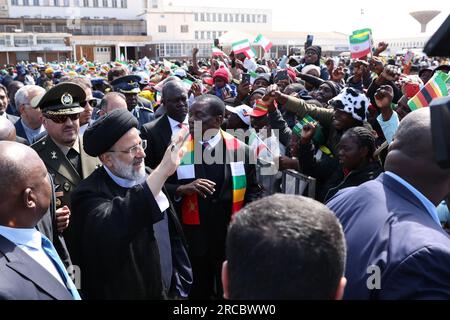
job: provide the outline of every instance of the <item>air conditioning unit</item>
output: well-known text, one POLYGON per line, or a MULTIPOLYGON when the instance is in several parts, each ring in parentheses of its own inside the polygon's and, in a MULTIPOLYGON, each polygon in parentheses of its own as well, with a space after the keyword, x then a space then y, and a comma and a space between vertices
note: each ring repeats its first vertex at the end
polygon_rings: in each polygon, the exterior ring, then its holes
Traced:
POLYGON ((8 6, 6 5, 0 5, 0 10, 8 10, 8 6))

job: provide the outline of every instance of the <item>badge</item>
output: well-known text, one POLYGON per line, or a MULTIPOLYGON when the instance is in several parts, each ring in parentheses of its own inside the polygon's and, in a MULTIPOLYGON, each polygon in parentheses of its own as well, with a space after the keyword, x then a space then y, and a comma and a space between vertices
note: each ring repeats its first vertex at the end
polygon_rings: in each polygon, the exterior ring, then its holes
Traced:
POLYGON ((61 201, 58 197, 56 200, 56 207, 60 207, 62 203, 61 202, 61 201))
POLYGON ((55 196, 58 197, 62 197, 64 194, 64 192, 62 191, 57 191, 59 192, 55 192, 55 196))
POLYGON ((67 93, 68 92, 64 93, 61 97, 61 103, 65 106, 69 106, 73 104, 73 98, 71 94, 67 93))
POLYGON ((63 185, 63 189, 67 192, 69 191, 71 187, 69 183, 67 182, 66 181, 63 185))
POLYGON ((55 159, 57 159, 56 152, 57 151, 52 151, 51 154, 51 159, 57 160, 55 159))

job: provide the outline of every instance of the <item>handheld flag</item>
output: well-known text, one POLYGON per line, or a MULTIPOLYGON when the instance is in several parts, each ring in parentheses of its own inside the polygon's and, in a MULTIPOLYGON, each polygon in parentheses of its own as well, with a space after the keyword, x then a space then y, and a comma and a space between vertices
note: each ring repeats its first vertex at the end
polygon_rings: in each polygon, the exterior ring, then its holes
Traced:
POLYGON ((417 94, 412 98, 407 103, 410 109, 413 111, 419 108, 428 107, 433 99, 448 95, 448 90, 446 84, 450 82, 450 75, 445 73, 441 71, 437 71, 433 76, 417 94))
POLYGON ((259 34, 254 41, 255 46, 256 45, 261 45, 265 52, 268 52, 273 45, 271 41, 267 38, 265 37, 261 34, 259 34))

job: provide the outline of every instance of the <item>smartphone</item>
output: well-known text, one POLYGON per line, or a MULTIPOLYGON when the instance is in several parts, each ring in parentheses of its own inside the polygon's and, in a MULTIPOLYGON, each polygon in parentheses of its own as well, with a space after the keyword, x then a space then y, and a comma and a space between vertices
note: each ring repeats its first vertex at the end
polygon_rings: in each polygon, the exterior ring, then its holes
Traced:
POLYGON ((251 76, 249 75, 251 74, 246 73, 242 74, 242 81, 241 81, 242 83, 246 83, 250 84, 251 76))
POLYGON ((313 40, 313 35, 307 35, 307 39, 305 44, 305 48, 307 48, 311 46, 312 46, 313 40))

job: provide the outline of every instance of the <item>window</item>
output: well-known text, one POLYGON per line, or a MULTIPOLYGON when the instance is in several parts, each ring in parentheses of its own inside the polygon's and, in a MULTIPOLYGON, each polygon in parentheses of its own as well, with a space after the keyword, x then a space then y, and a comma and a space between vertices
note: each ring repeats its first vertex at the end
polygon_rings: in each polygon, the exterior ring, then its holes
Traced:
POLYGON ((195 31, 195 39, 198 40, 199 34, 199 32, 197 31, 195 31))
POLYGON ((102 1, 103 3, 103 7, 108 7, 108 0, 104 0, 102 1))
POLYGON ((158 28, 158 32, 161 33, 166 33, 167 31, 167 29, 165 25, 159 25, 158 28))
POLYGON ((218 33, 218 37, 221 37, 222 35, 222 31, 219 31, 218 33))
POLYGON ((103 34, 106 35, 110 35, 109 25, 108 24, 104 24, 103 27, 103 34))
POLYGON ((39 6, 39 0, 34 0, 33 3, 34 6, 39 6))
POLYGON ((99 3, 98 0, 93 0, 93 7, 99 7, 99 3))
POLYGON ((220 13, 218 13, 218 22, 222 22, 222 14, 220 13))
POLYGON ((210 40, 211 38, 211 32, 209 31, 207 31, 207 40, 210 40))
POLYGON ((256 22, 256 18, 255 14, 252 14, 252 23, 255 23, 256 22))
POLYGON ((152 8, 158 8, 158 0, 152 0, 152 8))
POLYGON ((263 23, 267 23, 267 16, 265 15, 262 16, 263 20, 263 23))
POLYGON ((121 7, 123 8, 127 8, 127 0, 121 0, 121 7))
POLYGON ((216 22, 216 13, 212 13, 212 21, 215 22, 216 22))
POLYGON ((210 21, 210 13, 206 13, 206 21, 210 21))
POLYGON ((216 39, 217 37, 217 33, 218 32, 214 31, 212 33, 212 39, 216 39))
POLYGON ((89 7, 89 0, 83 0, 83 6, 85 7, 89 7))
POLYGON ((205 32, 203 31, 201 31, 201 40, 204 40, 205 39, 204 35, 205 37, 205 32))
POLYGON ((17 6, 18 4, 18 0, 12 0, 11 3, 11 5, 13 5, 17 6))
POLYGON ((247 14, 246 17, 246 22, 248 23, 252 22, 250 20, 250 14, 247 14))
POLYGON ((25 6, 29 6, 29 0, 23 0, 23 5, 25 6))
POLYGON ((261 23, 261 16, 259 13, 257 16, 257 23, 261 23))
POLYGON ((194 20, 197 21, 198 21, 198 13, 194 13, 194 20))
POLYGON ((201 13, 200 16, 201 21, 205 21, 205 14, 203 13, 201 13))
POLYGON ((75 0, 74 2, 74 6, 77 6, 75 7, 80 6, 80 0, 75 0))
MULTIPOLYGON (((231 14, 229 14, 229 21, 232 22, 233 22, 233 15, 231 14)), ((225 14, 225 20, 223 21, 227 22, 228 20, 228 14, 225 14)))
POLYGON ((53 2, 54 6, 59 6, 60 4, 59 5, 59 0, 54 0, 53 2))
POLYGON ((112 6, 113 8, 117 8, 117 0, 112 0, 112 6))
POLYGON ((239 14, 235 14, 234 20, 235 22, 239 22, 239 14))
POLYGON ((241 14, 240 17, 240 19, 241 17, 240 22, 244 23, 242 22, 245 22, 245 15, 243 14, 241 14))
POLYGON ((181 25, 181 33, 187 33, 189 32, 188 25, 181 25))
POLYGON ((114 34, 117 35, 122 35, 124 34, 123 29, 123 25, 121 24, 115 24, 114 27, 114 34))

